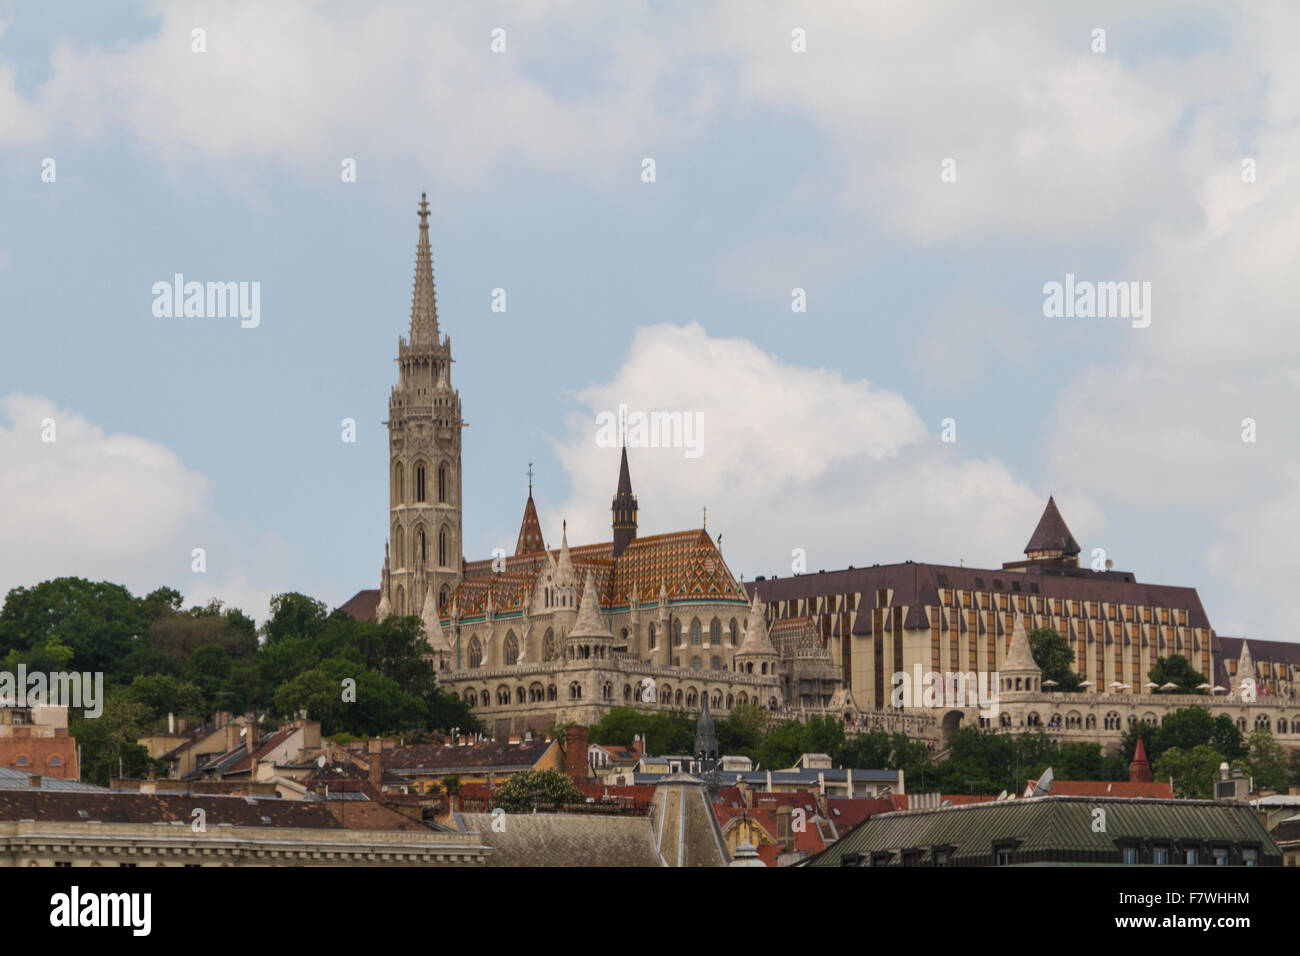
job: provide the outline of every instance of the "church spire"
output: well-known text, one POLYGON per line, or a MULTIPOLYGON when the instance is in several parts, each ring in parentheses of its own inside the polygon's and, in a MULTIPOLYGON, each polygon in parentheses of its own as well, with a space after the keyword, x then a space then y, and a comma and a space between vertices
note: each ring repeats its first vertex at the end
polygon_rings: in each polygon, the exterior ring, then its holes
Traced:
POLYGON ((632 491, 626 445, 622 448, 620 470, 617 491, 612 504, 613 554, 615 558, 619 557, 636 537, 637 531, 637 500, 632 491))
POLYGON ((438 345, 438 327, 436 301, 428 223, 429 208, 426 194, 422 193, 419 209, 420 224, 419 228, 409 342, 413 345, 438 345))
POLYGON ((525 555, 546 550, 532 493, 532 483, 533 471, 531 462, 528 469, 529 486, 529 492, 516 549, 515 556, 525 555))

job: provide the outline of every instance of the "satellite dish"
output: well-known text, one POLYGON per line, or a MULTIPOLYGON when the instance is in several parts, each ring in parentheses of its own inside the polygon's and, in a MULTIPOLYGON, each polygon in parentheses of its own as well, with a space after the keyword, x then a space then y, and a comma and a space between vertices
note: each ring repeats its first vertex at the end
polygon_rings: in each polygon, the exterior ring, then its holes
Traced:
POLYGON ((1043 772, 1036 785, 1033 794, 1034 797, 1046 796, 1050 793, 1053 782, 1053 773, 1050 767, 1043 772))
POLYGON ((1002 790, 995 802, 1003 801, 1007 800, 1008 796, 1008 792, 1006 790, 1002 790))
POLYGON ((326 765, 327 761, 326 757, 323 753, 319 755, 316 761, 317 766, 322 768, 326 765))

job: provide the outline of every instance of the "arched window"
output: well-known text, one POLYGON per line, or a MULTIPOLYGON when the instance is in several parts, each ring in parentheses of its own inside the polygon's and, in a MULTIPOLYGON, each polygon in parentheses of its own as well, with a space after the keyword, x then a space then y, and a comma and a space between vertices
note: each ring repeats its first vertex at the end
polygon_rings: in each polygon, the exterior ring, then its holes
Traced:
POLYGON ((650 649, 656 649, 656 627, 655 623, 651 622, 648 629, 648 645, 650 649))
POLYGON ((613 685, 609 682, 605 682, 602 687, 602 697, 606 700, 613 700, 613 685))
POLYGON ((470 668, 477 668, 482 665, 483 659, 482 645, 476 635, 472 636, 469 644, 468 659, 470 668))
POLYGON ((544 661, 550 661, 555 659, 557 650, 556 645, 556 639, 552 628, 547 628, 544 636, 543 647, 544 661))
POLYGON ((1244 733, 1247 729, 1246 724, 1246 717, 1239 717, 1237 721, 1237 726, 1238 730, 1244 733))
POLYGON ((571 701, 581 699, 582 693, 581 685, 577 681, 570 683, 569 693, 571 701))
POLYGON ((1260 713, 1255 720, 1255 729, 1269 729, 1270 725, 1270 720, 1267 714, 1260 713))
POLYGON ((405 542, 403 530, 400 525, 396 525, 393 530, 392 535, 393 551, 393 567, 401 569, 405 567, 404 560, 405 542))
POLYGON ((1095 714, 1088 714, 1085 719, 1085 729, 1091 730, 1095 730, 1096 726, 1096 718, 1095 714))
POLYGON ((396 592, 395 610, 396 616, 404 616, 406 613, 406 607, 405 592, 403 587, 399 585, 396 592))
POLYGON ((464 699, 467 704, 472 707, 477 703, 477 693, 472 689, 467 689, 464 694, 464 699))
POLYGON ((719 670, 723 669, 721 660, 718 656, 714 655, 711 659, 711 670, 719 670))
POLYGON ((447 501, 447 470, 445 464, 439 464, 437 475, 438 503, 444 503, 447 501))
POLYGON ((702 670, 702 661, 700 657, 697 656, 692 658, 691 668, 694 670, 702 670))
POLYGON ((395 504, 404 504, 404 470, 400 462, 395 462, 393 466, 393 498, 395 504))
POLYGON ((522 704, 526 702, 526 690, 521 686, 516 689, 516 699, 517 703, 522 704))
POLYGON ((519 656, 519 646, 518 641, 513 631, 509 631, 506 636, 504 644, 504 661, 507 666, 517 664, 519 656))
POLYGON ((723 700, 721 691, 715 691, 711 698, 711 707, 716 710, 722 709, 723 700))
POLYGON ((1116 730, 1120 729, 1120 717, 1117 712, 1111 711, 1105 715, 1104 726, 1106 730, 1116 730))
POLYGON ((480 693, 480 705, 484 707, 490 706, 490 696, 487 689, 482 689, 480 693))
POLYGON ((447 603, 449 595, 449 590, 448 586, 444 584, 440 589, 439 598, 439 609, 441 610, 447 603))
POLYGON ((509 688, 504 686, 498 687, 497 696, 498 705, 507 706, 511 703, 511 693, 509 688))
POLYGON ((721 630, 722 632, 721 622, 716 617, 711 621, 709 633, 711 645, 717 645, 721 643, 721 630))
POLYGON ((698 704, 698 693, 696 689, 692 688, 688 690, 685 700, 686 707, 695 708, 698 704))
POLYGON ((63 765, 63 758, 57 754, 53 754, 48 757, 47 762, 50 766, 58 767, 63 765))
POLYGON ((424 529, 420 528, 417 533, 417 545, 418 567, 427 567, 427 546, 426 533, 424 529))
POLYGON ((702 630, 700 621, 697 618, 692 620, 690 627, 691 645, 702 645, 702 630))
POLYGON ((552 684, 547 686, 547 700, 553 702, 557 700, 558 693, 556 686, 552 684))
POLYGON ((737 644, 738 640, 738 624, 736 618, 731 618, 729 626, 729 635, 730 643, 733 645, 737 644))
POLYGON ((673 642, 674 646, 681 646, 682 641, 681 634, 681 621, 675 618, 672 623, 673 637, 673 642))
POLYGON ((735 701, 735 699, 733 695, 729 693, 726 697, 726 708, 729 710, 733 708, 735 701))
POLYGON ((444 528, 439 531, 438 544, 438 556, 439 566, 444 567, 448 565, 447 556, 447 530, 444 528))
POLYGON ((632 689, 631 685, 625 685, 624 690, 624 702, 630 702, 632 698, 632 689))
POLYGON ((416 465, 415 478, 416 502, 426 502, 426 470, 423 462, 416 465))

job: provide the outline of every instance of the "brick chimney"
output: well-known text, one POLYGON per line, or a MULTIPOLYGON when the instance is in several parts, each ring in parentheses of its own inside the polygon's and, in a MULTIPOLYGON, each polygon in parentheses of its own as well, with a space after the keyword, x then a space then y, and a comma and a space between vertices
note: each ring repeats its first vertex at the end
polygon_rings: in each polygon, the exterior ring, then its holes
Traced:
POLYGON ((588 762, 588 728, 584 726, 572 726, 566 728, 564 749, 565 759, 565 774, 576 782, 587 782, 590 772, 588 762))
POLYGON ((776 825, 777 831, 776 838, 783 848, 788 851, 794 848, 794 836, 792 828, 792 807, 787 804, 780 804, 775 809, 776 825))
POLYGON ((368 772, 370 784, 377 790, 382 790, 382 779, 383 775, 382 754, 383 742, 381 738, 373 738, 368 743, 368 772))

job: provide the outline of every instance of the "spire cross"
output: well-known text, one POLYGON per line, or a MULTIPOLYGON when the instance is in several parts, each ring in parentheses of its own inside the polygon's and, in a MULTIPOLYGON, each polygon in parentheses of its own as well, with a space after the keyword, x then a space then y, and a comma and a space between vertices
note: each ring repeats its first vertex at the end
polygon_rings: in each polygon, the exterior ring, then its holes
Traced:
POLYGON ((429 207, 427 201, 427 194, 422 192, 421 202, 419 208, 419 214, 421 221, 421 227, 427 227, 427 222, 429 207))
POLYGON ((528 469, 527 474, 529 481, 529 496, 532 497, 532 480, 534 476, 533 465, 530 461, 528 469))

